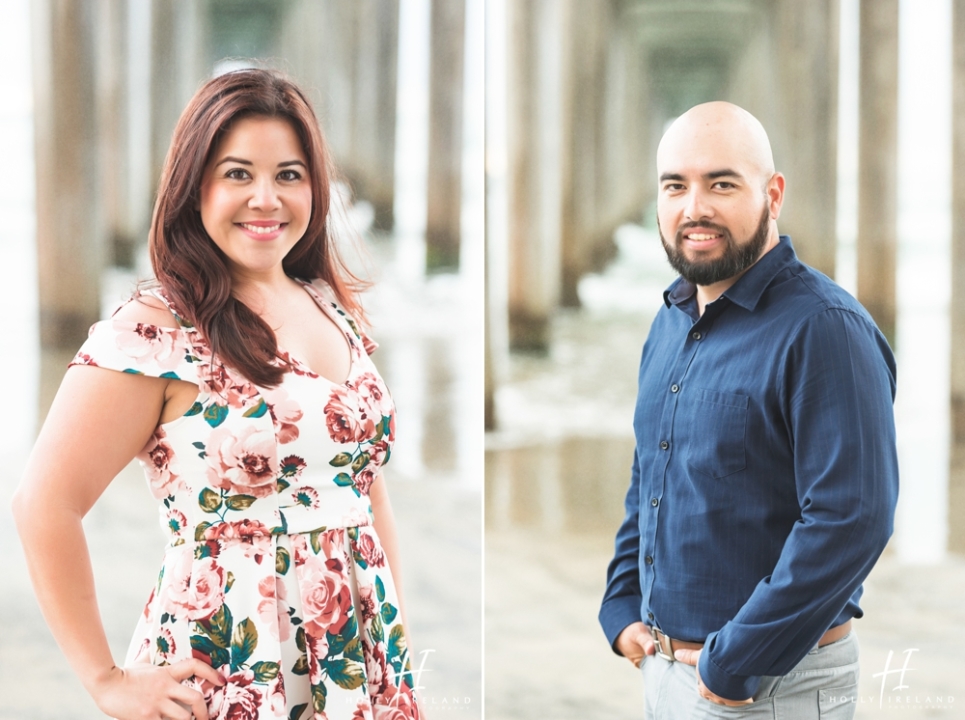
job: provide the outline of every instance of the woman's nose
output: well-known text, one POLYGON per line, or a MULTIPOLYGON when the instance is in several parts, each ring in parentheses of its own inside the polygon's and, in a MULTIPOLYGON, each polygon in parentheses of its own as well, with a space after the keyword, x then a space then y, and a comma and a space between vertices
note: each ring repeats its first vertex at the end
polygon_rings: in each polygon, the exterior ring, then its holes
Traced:
POLYGON ((255 183, 253 187, 253 193, 249 201, 249 207, 262 210, 271 210, 276 209, 279 205, 279 201, 277 189, 272 181, 264 180, 255 183))

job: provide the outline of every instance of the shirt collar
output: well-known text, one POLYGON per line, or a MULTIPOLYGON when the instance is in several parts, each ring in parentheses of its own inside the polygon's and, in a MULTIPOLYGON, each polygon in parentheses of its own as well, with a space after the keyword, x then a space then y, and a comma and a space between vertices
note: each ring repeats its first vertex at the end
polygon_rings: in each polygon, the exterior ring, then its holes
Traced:
MULTIPOLYGON (((781 235, 777 246, 760 258, 733 286, 723 293, 730 301, 750 311, 754 310, 764 292, 780 271, 797 258, 790 237, 786 235, 781 235)), ((664 301, 668 308, 672 305, 680 305, 691 299, 696 291, 696 286, 679 276, 664 292, 664 301)))

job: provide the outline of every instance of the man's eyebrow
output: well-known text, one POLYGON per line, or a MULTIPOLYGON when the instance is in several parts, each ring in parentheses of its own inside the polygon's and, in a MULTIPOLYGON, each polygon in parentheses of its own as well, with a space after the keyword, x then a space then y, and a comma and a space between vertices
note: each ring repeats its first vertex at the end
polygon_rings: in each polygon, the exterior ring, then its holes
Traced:
POLYGON ((675 173, 663 173, 659 179, 661 183, 667 181, 681 181, 685 179, 682 175, 675 173))
POLYGON ((705 178, 711 180, 717 179, 723 177, 743 178, 741 174, 731 169, 722 169, 709 172, 704 175, 705 178))

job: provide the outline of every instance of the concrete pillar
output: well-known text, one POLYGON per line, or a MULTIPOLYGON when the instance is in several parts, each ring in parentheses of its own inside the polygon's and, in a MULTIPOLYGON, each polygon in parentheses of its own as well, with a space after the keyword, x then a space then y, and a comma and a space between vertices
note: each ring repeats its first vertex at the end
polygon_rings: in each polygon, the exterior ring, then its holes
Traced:
POLYGON ((860 0, 859 75, 859 165, 857 259, 858 274, 857 299, 867 308, 886 337, 894 346, 896 322, 897 170, 898 96, 898 46, 899 0, 860 0))
POLYGON ((428 271, 453 270, 459 268, 461 200, 464 47, 465 43, 465 0, 432 0, 430 36, 429 137, 426 237, 426 263, 428 271))
POLYGON ((46 350, 77 349, 86 337, 89 326, 99 318, 100 276, 104 261, 98 191, 99 168, 98 164, 95 91, 95 5, 67 0, 41 0, 32 3, 37 235, 41 347, 46 350))
POLYGON ((551 313, 559 301, 560 263, 561 178, 567 173, 561 162, 561 60, 560 53, 563 4, 552 0, 536 0, 526 3, 509 3, 507 10, 509 26, 507 100, 508 111, 507 130, 509 256, 509 340, 511 349, 534 352, 547 352, 549 345, 549 322, 551 313))
POLYGON ((953 91, 952 130, 953 143, 952 166, 952 227, 951 302, 950 308, 951 330, 950 334, 951 350, 950 406, 951 433, 948 523, 949 531, 949 551, 965 554, 965 525, 960 521, 965 514, 965 0, 953 0, 953 91))
POLYGON ((601 191, 605 169, 602 137, 605 131, 606 75, 606 39, 601 15, 609 10, 610 3, 600 3, 595 0, 570 0, 566 5, 566 71, 564 77, 563 101, 561 257, 561 304, 571 307, 578 307, 577 281, 590 268, 590 256, 598 238, 601 199, 606 202, 601 191))
POLYGON ((133 268, 138 229, 131 227, 128 196, 129 174, 127 68, 128 60, 127 3, 122 0, 99 0, 97 7, 99 40, 97 44, 97 112, 98 144, 103 172, 100 193, 106 225, 107 260, 110 264, 133 268))
POLYGON ((780 221, 781 230, 794 238, 796 250, 803 261, 830 276, 834 276, 836 251, 837 125, 839 18, 838 0, 792 0, 773 4, 776 42, 772 44, 773 61, 778 73, 779 105, 778 120, 780 127, 773 130, 784 135, 786 152, 781 164, 788 181, 787 196, 780 221))
POLYGON ((189 0, 153 0, 151 6, 151 133, 153 181, 152 193, 156 188, 177 120, 190 98, 209 73, 202 51, 201 34, 203 4, 189 0))
POLYGON ((355 86, 356 96, 354 126, 353 163, 360 172, 359 194, 374 206, 376 226, 389 232, 393 226, 394 182, 399 23, 399 0, 366 0, 358 4, 358 38, 355 86))
POLYGON ((391 230, 393 225, 397 75, 398 65, 399 0, 360 0, 355 2, 317 3, 322 6, 309 9, 305 17, 322 21, 320 26, 303 28, 302 46, 319 44, 318 37, 324 37, 320 88, 321 102, 316 108, 342 175, 349 181, 356 196, 372 203, 375 213, 375 225, 384 230, 391 230))
POLYGON ((331 142, 326 114, 328 105, 325 96, 327 89, 327 75, 329 42, 319 42, 318 38, 325 32, 332 32, 330 16, 331 3, 309 0, 296 0, 288 5, 282 19, 278 45, 286 50, 285 54, 291 66, 291 73, 313 105, 327 139, 331 142))

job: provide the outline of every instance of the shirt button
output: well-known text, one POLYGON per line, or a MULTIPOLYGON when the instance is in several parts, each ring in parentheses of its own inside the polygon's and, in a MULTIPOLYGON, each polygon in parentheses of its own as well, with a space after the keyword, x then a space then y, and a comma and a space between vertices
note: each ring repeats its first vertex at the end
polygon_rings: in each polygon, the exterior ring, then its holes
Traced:
POLYGON ((676 393, 680 390, 679 385, 675 384, 674 383, 671 387, 671 391, 672 393, 676 393))
POLYGON ((659 500, 655 497, 651 499, 651 506, 655 508, 659 505, 659 500))
POLYGON ((667 450, 669 447, 669 443, 666 441, 661 441, 660 444, 660 448, 663 450, 667 450))
POLYGON ((692 336, 694 340, 700 340, 702 336, 700 332, 696 331, 692 333, 692 336))
POLYGON ((649 620, 653 621, 654 620, 654 616, 652 612, 648 612, 647 616, 649 620))
POLYGON ((653 560, 652 556, 646 556, 645 558, 645 562, 648 566, 653 564, 653 560))

